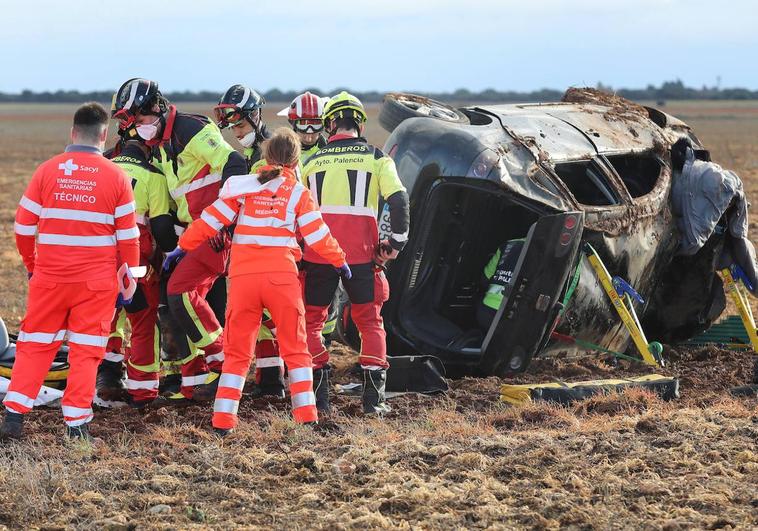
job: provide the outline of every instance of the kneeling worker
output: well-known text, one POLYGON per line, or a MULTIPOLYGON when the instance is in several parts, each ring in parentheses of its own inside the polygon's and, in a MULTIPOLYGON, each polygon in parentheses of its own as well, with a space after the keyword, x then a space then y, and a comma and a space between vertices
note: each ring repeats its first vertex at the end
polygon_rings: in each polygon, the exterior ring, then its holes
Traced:
POLYGON ((332 236, 312 198, 304 186, 297 181, 295 171, 298 165, 300 149, 297 137, 291 130, 280 129, 264 145, 264 156, 268 164, 258 170, 258 174, 231 177, 223 186, 218 200, 211 204, 180 238, 178 248, 167 256, 164 267, 169 267, 187 251, 193 249, 225 227, 236 222, 231 254, 229 300, 223 338, 225 357, 214 404, 213 428, 220 435, 227 435, 237 424, 237 409, 250 365, 253 350, 264 308, 268 310, 277 326, 277 336, 281 356, 287 365, 294 419, 301 424, 318 421, 313 388, 312 364, 306 341, 303 298, 296 264, 302 256, 295 234, 298 230, 310 247, 335 267, 344 278, 352 277, 344 253, 332 236))

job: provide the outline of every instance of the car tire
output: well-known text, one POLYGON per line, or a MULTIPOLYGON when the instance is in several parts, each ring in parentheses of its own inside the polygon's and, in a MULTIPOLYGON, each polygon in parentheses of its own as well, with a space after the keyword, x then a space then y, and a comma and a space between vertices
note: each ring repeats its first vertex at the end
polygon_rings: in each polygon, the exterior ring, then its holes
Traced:
POLYGON ((378 117, 379 124, 388 132, 392 132, 400 123, 409 118, 420 117, 429 117, 456 124, 468 124, 469 120, 467 116, 458 110, 444 103, 426 97, 405 93, 386 93, 378 117))

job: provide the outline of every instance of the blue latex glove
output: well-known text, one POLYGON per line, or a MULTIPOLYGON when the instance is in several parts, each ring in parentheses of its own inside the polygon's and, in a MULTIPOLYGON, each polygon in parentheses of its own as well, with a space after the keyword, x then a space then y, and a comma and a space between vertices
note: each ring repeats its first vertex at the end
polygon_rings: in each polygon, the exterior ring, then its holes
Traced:
POLYGON ((174 250, 168 253, 164 259, 162 266, 162 270, 166 272, 174 265, 180 261, 186 254, 186 251, 177 246, 174 250))
POLYGON ((116 304, 116 308, 119 309, 131 303, 133 299, 133 297, 128 299, 124 299, 122 294, 118 293, 116 304))
POLYGON ((350 268, 348 264, 346 263, 336 269, 340 276, 341 277, 346 280, 350 280, 352 277, 352 273, 350 268))

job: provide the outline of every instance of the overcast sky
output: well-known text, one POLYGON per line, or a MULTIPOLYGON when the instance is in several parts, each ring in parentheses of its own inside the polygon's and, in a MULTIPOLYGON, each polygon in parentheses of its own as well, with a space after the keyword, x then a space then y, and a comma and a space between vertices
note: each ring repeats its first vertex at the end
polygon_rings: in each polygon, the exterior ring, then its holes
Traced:
POLYGON ((722 87, 740 86, 758 90, 758 6, 748 0, 714 2, 710 0, 455 0, 393 0, 340 2, 333 0, 224 0, 210 1, 176 0, 69 0, 3 0, 0 26, 0 91, 76 89, 84 90, 113 89, 132 76, 156 79, 164 91, 209 89, 217 92, 238 81, 261 90, 348 87, 358 90, 452 91, 458 88, 531 90, 545 87, 561 89, 571 85, 595 85, 598 81, 617 87, 635 88, 679 78, 690 86, 715 85, 719 75, 722 87))

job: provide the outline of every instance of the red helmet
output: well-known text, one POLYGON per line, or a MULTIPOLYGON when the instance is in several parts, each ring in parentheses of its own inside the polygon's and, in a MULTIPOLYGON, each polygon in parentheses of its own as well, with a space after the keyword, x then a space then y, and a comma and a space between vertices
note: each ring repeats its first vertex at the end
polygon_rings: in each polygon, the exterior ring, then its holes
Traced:
POLYGON ((304 133, 315 133, 319 132, 323 129, 322 116, 326 99, 309 92, 306 92, 295 97, 288 108, 281 111, 278 115, 284 115, 286 113, 288 120, 295 130, 304 133))

